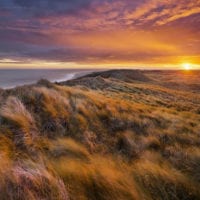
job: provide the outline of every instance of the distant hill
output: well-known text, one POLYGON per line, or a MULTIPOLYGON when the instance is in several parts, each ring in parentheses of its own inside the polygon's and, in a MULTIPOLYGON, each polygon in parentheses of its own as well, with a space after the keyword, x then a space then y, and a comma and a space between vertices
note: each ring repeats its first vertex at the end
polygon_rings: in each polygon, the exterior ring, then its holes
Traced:
POLYGON ((112 84, 112 82, 108 81, 110 79, 118 81, 127 82, 149 82, 152 80, 146 76, 141 72, 143 71, 135 70, 108 70, 110 71, 96 72, 92 73, 82 77, 80 77, 76 79, 60 83, 62 85, 72 85, 70 86, 77 85, 81 85, 94 89, 102 89, 109 88, 112 84))
POLYGON ((123 69, 125 70, 112 70, 101 72, 95 72, 85 76, 82 78, 91 77, 97 77, 108 78, 112 78, 127 82, 139 81, 144 82, 148 82, 152 80, 146 76, 142 71, 138 70, 129 70, 123 69))
POLYGON ((200 92, 200 82, 199 84, 200 71, 190 71, 192 72, 166 70, 167 71, 157 70, 151 70, 147 71, 143 70, 129 70, 125 69, 123 70, 113 70, 97 72, 92 73, 75 79, 60 83, 62 85, 83 85, 90 88, 95 89, 102 89, 109 88, 111 85, 113 83, 108 80, 116 81, 120 81, 130 83, 143 83, 157 85, 168 88, 176 90, 180 90, 194 92, 200 92))

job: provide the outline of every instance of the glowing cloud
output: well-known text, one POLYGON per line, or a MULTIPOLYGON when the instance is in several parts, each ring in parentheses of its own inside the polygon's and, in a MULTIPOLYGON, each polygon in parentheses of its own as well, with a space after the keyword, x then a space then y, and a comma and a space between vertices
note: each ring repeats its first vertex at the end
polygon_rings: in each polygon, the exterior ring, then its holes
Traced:
MULTIPOLYGON (((170 0, 166 1, 156 0, 126 0, 122 1, 116 0, 84 0, 66 1, 60 0, 56 1, 52 0, 32 0, 28 1, 22 0, 1 0, 0 5, 0 60, 18 60, 24 63, 36 62, 49 63, 66 63, 75 63, 79 65, 92 65, 119 64, 125 66, 145 65, 176 66, 186 59, 191 63, 198 65, 200 64, 200 30, 199 26, 200 12, 200 0, 170 0)), ((1 61, 0 67, 7 62, 1 61)))

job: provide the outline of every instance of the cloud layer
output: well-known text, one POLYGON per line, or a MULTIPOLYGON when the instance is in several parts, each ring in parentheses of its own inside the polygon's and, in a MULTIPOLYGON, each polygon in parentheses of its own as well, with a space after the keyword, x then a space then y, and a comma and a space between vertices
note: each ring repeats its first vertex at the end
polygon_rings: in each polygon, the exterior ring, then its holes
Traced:
POLYGON ((192 62, 198 64, 200 63, 200 0, 143 0, 139 1, 133 0, 126 0, 122 1, 118 0, 56 0, 0 0, 0 59, 3 60, 7 59, 25 61, 39 60, 49 62, 73 62, 83 64, 89 64, 120 63, 124 64, 131 63, 169 63, 173 64, 181 62, 192 62))

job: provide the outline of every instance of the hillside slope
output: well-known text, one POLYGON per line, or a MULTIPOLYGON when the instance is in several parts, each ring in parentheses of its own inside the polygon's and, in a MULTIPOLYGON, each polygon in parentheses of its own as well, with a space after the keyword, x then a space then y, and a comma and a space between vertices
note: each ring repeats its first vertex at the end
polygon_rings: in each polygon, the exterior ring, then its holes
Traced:
MULTIPOLYGON (((4 200, 11 199, 36 199, 61 200, 65 199, 80 200, 184 200, 196 200, 200 199, 200 111, 200 95, 197 90, 181 89, 172 88, 161 78, 165 72, 113 70, 115 71, 102 72, 89 75, 74 80, 56 84, 43 80, 34 85, 19 87, 12 90, 0 90, 0 156, 1 160, 0 167, 0 199, 4 200)), ((180 83, 174 76, 173 81, 180 83)), ((196 78, 196 74, 191 81, 196 78)))

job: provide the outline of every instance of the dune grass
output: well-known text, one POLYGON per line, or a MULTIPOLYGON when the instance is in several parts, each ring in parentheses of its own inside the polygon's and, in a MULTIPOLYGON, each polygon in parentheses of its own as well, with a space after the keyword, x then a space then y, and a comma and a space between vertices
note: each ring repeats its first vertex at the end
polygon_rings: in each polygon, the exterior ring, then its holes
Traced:
POLYGON ((63 86, 50 83, 44 80, 33 86, 26 86, 1 92, 0 119, 0 199, 23 200, 28 199, 77 200, 140 200, 144 199, 151 200, 200 200, 200 166, 200 116, 197 111, 199 95, 185 91, 176 91, 147 83, 132 83, 107 79, 106 82, 113 82, 109 88, 91 89, 85 86, 63 86))

